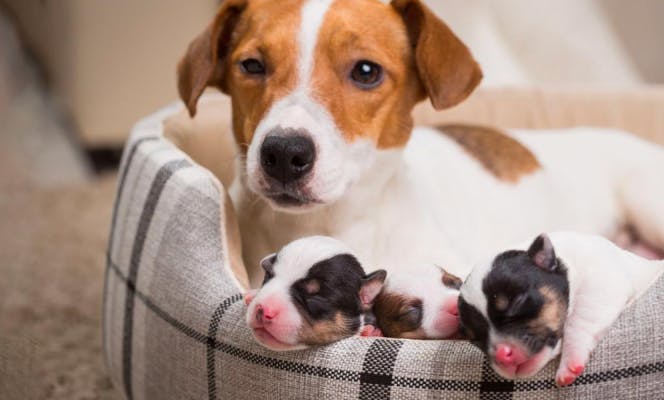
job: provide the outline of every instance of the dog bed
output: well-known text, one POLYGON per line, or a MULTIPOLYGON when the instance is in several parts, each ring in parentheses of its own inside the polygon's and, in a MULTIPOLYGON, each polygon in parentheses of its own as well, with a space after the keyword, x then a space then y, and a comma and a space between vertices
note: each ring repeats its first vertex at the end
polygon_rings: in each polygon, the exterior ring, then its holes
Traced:
MULTIPOLYGON (((466 341, 427 341, 374 338, 352 338, 324 347, 285 353, 272 352, 256 344, 244 321, 243 293, 247 280, 239 254, 239 236, 232 208, 226 192, 234 155, 222 153, 231 144, 225 134, 228 124, 228 99, 210 95, 202 100, 196 120, 187 119, 180 104, 171 105, 137 123, 132 132, 123 156, 108 248, 104 303, 104 353, 115 386, 129 399, 250 399, 254 398, 377 399, 466 398, 505 399, 662 398, 664 391, 664 279, 659 279, 640 300, 628 308, 596 349, 585 372, 571 387, 557 388, 553 380, 556 365, 551 364, 530 380, 507 381, 494 374, 480 351, 466 341)), ((664 132, 661 112, 664 96, 662 90, 629 93, 534 90, 480 92, 465 105, 440 116, 425 107, 416 111, 417 120, 429 123, 468 120, 518 127, 540 127, 585 124, 608 125, 631 129, 652 138, 664 132), (504 104, 512 105, 500 112, 504 104)))

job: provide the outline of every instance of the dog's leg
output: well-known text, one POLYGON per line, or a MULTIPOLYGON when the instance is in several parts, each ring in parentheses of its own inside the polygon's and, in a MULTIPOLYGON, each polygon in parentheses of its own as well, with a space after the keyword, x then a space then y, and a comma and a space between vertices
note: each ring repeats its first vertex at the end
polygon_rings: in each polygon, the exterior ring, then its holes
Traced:
POLYGON ((648 143, 638 143, 643 147, 643 151, 636 152, 635 158, 639 158, 632 167, 628 173, 623 176, 619 185, 620 194, 627 221, 635 230, 638 236, 647 244, 659 250, 660 255, 664 250, 664 149, 648 143))
POLYGON ((564 330, 560 363, 556 375, 556 383, 560 386, 566 386, 572 383, 576 378, 582 374, 592 352, 605 333, 618 316, 626 302, 625 298, 618 293, 612 296, 593 299, 586 297, 587 295, 580 291, 579 297, 576 301, 576 308, 569 317, 564 330))

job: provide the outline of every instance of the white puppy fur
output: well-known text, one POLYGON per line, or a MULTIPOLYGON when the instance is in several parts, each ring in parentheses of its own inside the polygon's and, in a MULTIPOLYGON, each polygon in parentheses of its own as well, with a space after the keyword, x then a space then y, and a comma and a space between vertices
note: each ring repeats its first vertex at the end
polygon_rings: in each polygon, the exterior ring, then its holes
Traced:
MULTIPOLYGON (((542 131, 510 131, 511 135, 529 148, 539 160, 542 169, 514 183, 500 181, 488 172, 455 142, 433 129, 416 128, 404 152, 372 150, 375 155, 361 168, 353 168, 353 177, 347 172, 329 176, 316 175, 312 181, 324 180, 326 186, 339 188, 329 192, 344 193, 336 202, 319 206, 304 215, 280 212, 248 190, 240 179, 235 182, 232 193, 238 212, 244 239, 244 251, 253 287, 259 283, 261 274, 257 267, 261 256, 298 237, 316 234, 333 236, 352 246, 364 266, 371 267, 433 262, 464 278, 475 261, 491 254, 520 238, 533 237, 540 232, 564 229, 612 237, 629 223, 652 245, 664 248, 664 183, 659 175, 664 169, 664 149, 623 132, 589 128, 542 131)), ((320 166, 335 164, 321 155, 320 166)), ((340 141, 333 146, 349 146, 340 141)), ((344 165, 344 156, 337 163, 344 165)))
MULTIPOLYGON (((569 295, 566 319, 562 339, 554 348, 544 347, 542 354, 530 355, 538 359, 536 368, 531 368, 527 376, 536 372, 552 359, 562 354, 556 377, 557 384, 567 385, 582 372, 592 351, 610 326, 617 318, 624 308, 640 296, 664 271, 664 261, 650 261, 619 248, 609 241, 599 236, 567 232, 556 232, 548 235, 556 255, 567 270, 566 277, 569 284, 569 295)), ((461 295, 465 301, 479 311, 489 324, 487 350, 492 355, 498 343, 511 340, 496 329, 488 315, 488 301, 484 292, 483 284, 494 265, 493 258, 485 262, 478 264, 472 271, 461 288, 461 295)), ((505 248, 505 250, 527 250, 532 243, 532 239, 515 246, 505 248)), ((494 364, 494 368, 501 373, 501 369, 494 364)))

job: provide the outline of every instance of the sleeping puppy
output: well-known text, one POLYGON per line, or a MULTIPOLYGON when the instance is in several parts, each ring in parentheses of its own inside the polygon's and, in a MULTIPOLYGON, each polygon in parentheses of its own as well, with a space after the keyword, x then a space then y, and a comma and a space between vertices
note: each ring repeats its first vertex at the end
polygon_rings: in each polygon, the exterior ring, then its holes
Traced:
POLYGON ((459 326, 457 302, 462 281, 442 268, 432 264, 425 264, 399 272, 390 273, 382 290, 376 298, 374 305, 374 312, 377 326, 380 330, 375 335, 383 334, 383 336, 416 339, 444 339, 453 337, 457 334, 459 326))
POLYGON ((294 241, 277 252, 266 257, 259 263, 265 272, 265 277, 261 288, 248 293, 245 298, 248 307, 246 320, 256 340, 265 347, 279 351, 301 349, 309 346, 326 344, 358 334, 365 324, 364 319, 371 309, 373 301, 382 288, 386 275, 385 270, 378 270, 366 275, 361 265, 344 244, 332 238, 320 236, 313 236, 294 241))
POLYGON ((493 367, 499 375, 509 379, 532 376, 560 353, 561 358, 555 379, 559 386, 569 385, 582 374, 591 352, 624 308, 641 295, 664 269, 664 261, 650 261, 623 250, 604 238, 567 232, 561 232, 548 235, 541 235, 532 242, 501 253, 490 261, 475 268, 461 287, 459 309, 462 331, 487 354, 493 367))

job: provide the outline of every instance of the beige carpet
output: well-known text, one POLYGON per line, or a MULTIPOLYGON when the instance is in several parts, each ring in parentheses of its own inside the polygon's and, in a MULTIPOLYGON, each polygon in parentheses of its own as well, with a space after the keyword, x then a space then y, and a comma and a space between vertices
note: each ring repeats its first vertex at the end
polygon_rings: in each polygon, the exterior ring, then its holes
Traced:
POLYGON ((115 176, 106 176, 88 184, 50 189, 31 187, 20 164, 8 154, 0 150, 0 399, 119 399, 106 374, 101 351, 101 307, 104 269, 104 256, 115 185, 115 176))

